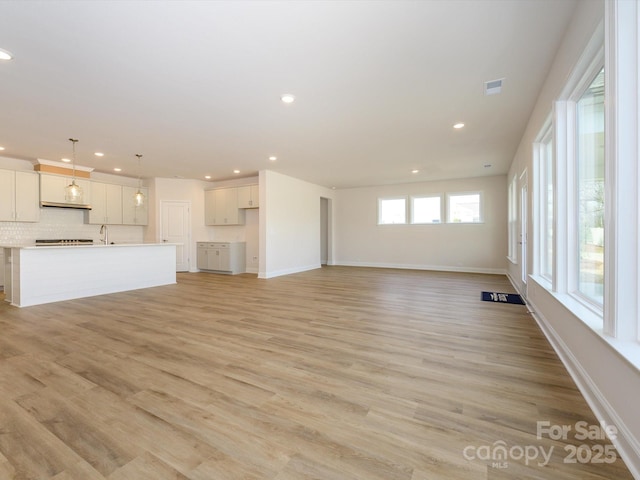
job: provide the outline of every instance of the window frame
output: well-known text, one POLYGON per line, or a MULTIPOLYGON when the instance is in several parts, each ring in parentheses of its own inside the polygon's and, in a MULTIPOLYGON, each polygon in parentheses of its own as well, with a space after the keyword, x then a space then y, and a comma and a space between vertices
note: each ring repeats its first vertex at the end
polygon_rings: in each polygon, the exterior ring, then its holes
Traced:
POLYGON ((518 177, 514 174, 508 186, 508 252, 507 259, 513 264, 518 264, 518 239, 518 191, 517 187, 518 181, 518 177))
POLYGON ((580 319, 595 330, 602 330, 604 321, 604 305, 599 305, 578 291, 577 287, 579 254, 577 250, 578 240, 576 232, 577 226, 576 212, 578 211, 577 199, 576 154, 576 109, 577 103, 601 69, 605 66, 604 49, 604 27, 600 24, 589 42, 575 68, 569 77, 554 106, 554 136, 555 170, 556 174, 554 183, 555 201, 555 271, 551 290, 559 294, 561 302, 580 319))
POLYGON ((485 219, 484 218, 484 196, 482 191, 479 191, 475 191, 457 192, 451 192, 446 194, 446 211, 445 211, 447 224, 465 225, 483 224, 485 219), (459 196, 469 196, 471 195, 478 195, 478 201, 479 221, 455 222, 451 220, 451 198, 459 196))
POLYGON ((556 194, 556 177, 555 144, 553 118, 550 114, 539 133, 533 145, 534 189, 533 215, 535 224, 534 229, 535 234, 534 241, 534 272, 548 289, 553 287, 556 268, 556 207, 557 203, 556 194), (549 185, 548 181, 549 169, 551 174, 552 202, 549 206, 549 185), (551 242, 551 252, 548 247, 549 241, 547 233, 550 226, 553 231, 551 242), (551 259, 551 271, 547 273, 546 264, 551 259), (549 208, 551 208, 551 221, 549 226, 549 208))
POLYGON ((377 226, 398 225, 408 225, 408 204, 409 204, 407 195, 398 195, 392 196, 378 197, 377 206, 377 226), (390 201, 393 200, 404 200, 404 221, 402 222, 383 223, 381 218, 382 210, 382 203, 385 201, 390 201))
POLYGON ((436 194, 427 194, 411 195, 409 205, 410 203, 410 209, 409 220, 411 225, 439 225, 445 223, 443 220, 443 215, 444 205, 443 196, 440 192, 436 194), (439 198, 439 222, 415 222, 415 214, 416 210, 414 201, 417 199, 421 199, 424 198, 439 198))
POLYGON ((571 267, 568 271, 568 290, 570 295, 600 316, 604 317, 604 293, 602 304, 594 300, 580 290, 579 278, 580 272, 579 260, 580 256, 580 242, 578 234, 580 213, 578 167, 579 160, 578 155, 578 117, 578 103, 604 66, 604 58, 600 58, 599 62, 594 62, 586 72, 580 85, 572 92, 568 105, 570 109, 567 113, 571 118, 572 128, 567 131, 567 141, 572 143, 573 155, 567 159, 569 163, 568 168, 573 178, 571 194, 573 197, 570 204, 569 217, 569 227, 572 233, 569 237, 570 241, 568 245, 569 254, 572 258, 570 263, 571 267))

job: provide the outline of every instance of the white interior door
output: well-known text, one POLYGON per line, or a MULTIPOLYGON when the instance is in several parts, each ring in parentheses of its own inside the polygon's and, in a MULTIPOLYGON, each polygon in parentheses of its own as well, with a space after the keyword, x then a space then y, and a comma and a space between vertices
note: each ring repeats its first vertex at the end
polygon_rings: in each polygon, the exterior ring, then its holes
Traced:
POLYGON ((320 228, 321 234, 321 265, 327 265, 328 261, 328 217, 329 199, 320 197, 321 216, 320 214, 321 222, 320 228))
POLYGON ((176 244, 176 271, 190 271, 191 222, 190 217, 190 202, 178 201, 162 201, 160 205, 161 215, 161 241, 163 242, 176 244))
POLYGON ((520 254, 521 280, 525 291, 527 283, 528 271, 527 239, 528 221, 528 189, 526 171, 520 178, 520 242, 520 254))

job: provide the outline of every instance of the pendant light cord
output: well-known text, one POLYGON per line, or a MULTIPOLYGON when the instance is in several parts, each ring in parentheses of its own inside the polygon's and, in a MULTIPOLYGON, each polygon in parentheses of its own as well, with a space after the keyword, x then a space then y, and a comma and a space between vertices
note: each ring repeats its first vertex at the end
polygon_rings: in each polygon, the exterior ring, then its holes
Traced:
POLYGON ((138 160, 138 167, 139 172, 138 177, 138 191, 140 191, 141 185, 141 175, 140 171, 141 165, 141 159, 143 155, 141 154, 135 154, 138 160))
POLYGON ((73 163, 72 164, 72 175, 74 181, 75 179, 75 158, 76 160, 75 146, 78 141, 78 139, 69 138, 69 139, 72 143, 72 150, 73 154, 72 159, 73 163))

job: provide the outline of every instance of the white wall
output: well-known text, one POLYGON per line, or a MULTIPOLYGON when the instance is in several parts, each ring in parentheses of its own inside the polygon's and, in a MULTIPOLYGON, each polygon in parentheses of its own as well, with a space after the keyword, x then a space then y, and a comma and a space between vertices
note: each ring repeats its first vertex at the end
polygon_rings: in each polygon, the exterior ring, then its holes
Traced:
POLYGON ((197 271, 196 262, 197 242, 202 241, 239 242, 246 242, 246 268, 248 273, 258 273, 259 241, 258 227, 259 223, 258 209, 249 209, 245 211, 245 224, 234 226, 206 226, 204 220, 205 190, 217 188, 254 184, 258 183, 258 176, 217 182, 209 182, 196 180, 165 178, 156 178, 149 181, 150 195, 149 226, 148 233, 150 241, 160 241, 159 221, 160 217, 159 205, 161 201, 191 201, 191 232, 190 271, 197 271))
POLYGON ((447 181, 425 182, 338 190, 336 195, 337 205, 335 213, 335 264, 352 265, 496 273, 504 273, 506 252, 507 210, 507 190, 504 176, 489 176, 447 181), (377 202, 379 197, 391 196, 429 194, 443 194, 443 202, 446 193, 465 192, 482 190, 484 202, 484 223, 475 224, 387 225, 377 225, 377 202))
POLYGON ((271 171, 266 170, 260 172, 259 186, 260 190, 260 245, 259 278, 269 278, 321 267, 321 245, 320 238, 321 232, 320 197, 333 198, 333 190, 271 171))
MULTIPOLYGON (((549 292, 531 277, 525 286, 520 279, 520 264, 508 262, 508 274, 516 287, 525 294, 536 319, 600 421, 615 425, 619 431, 614 443, 635 477, 640 479, 640 419, 636 399, 640 398, 640 371, 624 359, 601 333, 594 330, 573 314, 559 302, 555 295, 549 292)), ((604 5, 602 1, 579 2, 573 18, 535 106, 513 162, 507 180, 528 170, 529 192, 533 191, 533 165, 532 144, 552 110, 553 102, 558 96, 591 37, 604 15, 604 5)), ((533 242, 530 241, 527 256, 529 260, 528 271, 531 271, 531 260, 533 256, 533 242)), ((532 200, 531 195, 528 201, 530 219, 532 200)), ((534 233, 530 222, 529 232, 534 233)), ((638 349, 637 344, 630 348, 638 349)))
POLYGON ((0 169, 15 170, 34 171, 34 166, 32 162, 13 158, 0 156, 0 169))
MULTIPOLYGON (((603 18, 604 7, 602 0, 593 0, 579 3, 551 68, 540 93, 509 171, 507 182, 515 176, 519 177, 523 171, 528 170, 528 190, 530 199, 533 191, 533 159, 532 146, 535 139, 540 132, 544 123, 552 112, 554 102, 560 94, 570 74, 599 23, 603 18)), ((508 269, 508 274, 519 289, 524 292, 524 285, 519 281, 520 271, 520 265, 509 262, 508 269)), ((528 256, 528 272, 532 272, 532 251, 528 256)), ((527 231, 532 232, 530 224, 527 231)), ((529 219, 533 218, 530 210, 529 219)), ((533 242, 529 242, 530 249, 533 242)))
POLYGON ((148 235, 156 242, 160 242, 160 210, 159 206, 161 201, 185 201, 191 203, 191 241, 189 247, 190 271, 197 271, 196 263, 197 241, 208 241, 208 232, 204 222, 204 189, 209 183, 197 180, 165 178, 155 178, 150 184, 149 226, 148 235))

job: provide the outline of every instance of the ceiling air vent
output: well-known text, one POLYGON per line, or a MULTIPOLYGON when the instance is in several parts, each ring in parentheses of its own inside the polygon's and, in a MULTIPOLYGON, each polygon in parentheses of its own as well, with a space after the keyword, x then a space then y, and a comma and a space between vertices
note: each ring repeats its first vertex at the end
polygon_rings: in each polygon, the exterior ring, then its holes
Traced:
POLYGON ((503 84, 504 78, 500 79, 484 82, 484 94, 487 96, 501 93, 503 84))

